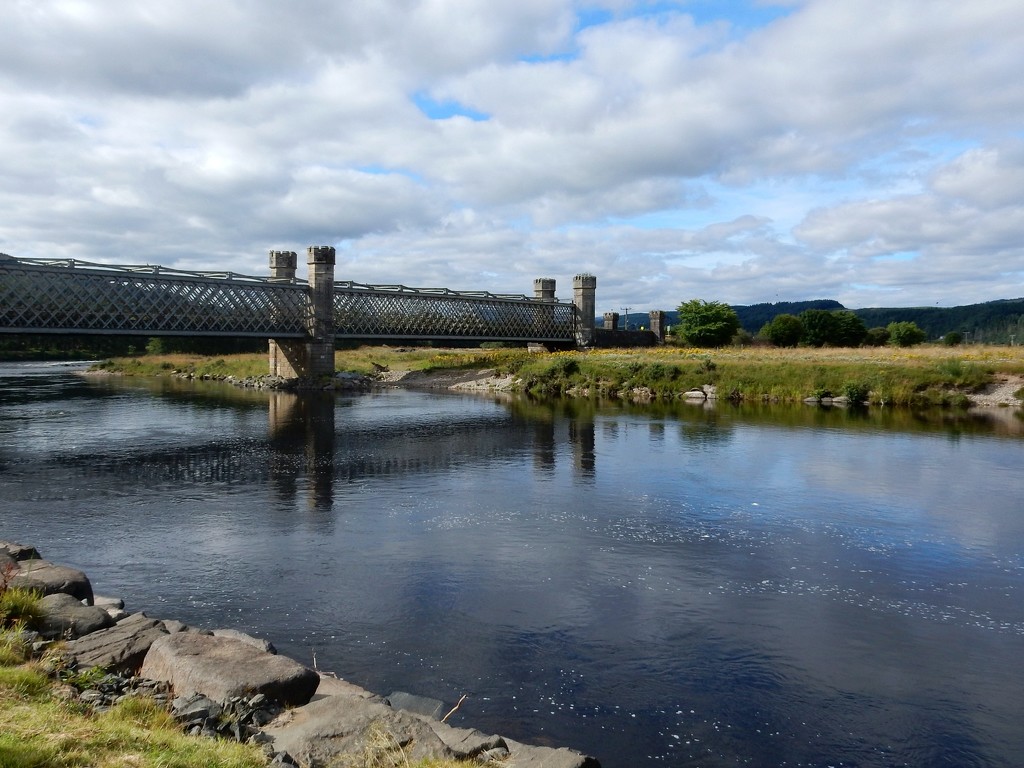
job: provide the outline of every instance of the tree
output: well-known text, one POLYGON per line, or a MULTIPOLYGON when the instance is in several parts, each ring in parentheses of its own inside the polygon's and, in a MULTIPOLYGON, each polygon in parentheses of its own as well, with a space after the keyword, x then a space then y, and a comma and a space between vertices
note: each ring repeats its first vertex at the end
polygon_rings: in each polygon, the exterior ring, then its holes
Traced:
POLYGON ((836 335, 836 321, 833 313, 827 310, 815 309, 809 309, 801 313, 799 317, 803 325, 804 331, 802 342, 810 346, 817 347, 828 345, 834 345, 834 339, 836 335))
POLYGON ((907 321, 889 323, 886 329, 889 333, 890 339, 890 343, 899 347, 907 347, 922 343, 927 338, 925 332, 913 322, 907 321))
POLYGON ((869 346, 885 346, 889 341, 889 333, 887 329, 883 327, 873 327, 867 331, 864 343, 869 346))
POLYGON ((834 338, 832 342, 835 346, 850 347, 859 347, 864 341, 867 335, 867 329, 863 321, 853 312, 847 310, 833 311, 834 321, 834 338))
POLYGON ((721 346, 729 343, 740 327, 738 315, 729 305, 715 301, 709 302, 699 299, 693 299, 682 304, 677 308, 678 318, 676 332, 684 337, 690 344, 703 347, 721 346))
POLYGON ((804 332, 804 326, 800 319, 796 316, 784 313, 776 316, 761 328, 759 335, 778 347, 795 347, 800 341, 804 332))
POLYGON ((847 310, 829 311, 817 309, 804 310, 799 317, 803 324, 804 331, 801 341, 810 346, 856 347, 861 345, 867 336, 867 330, 862 320, 853 312, 847 310))
POLYGON ((945 334, 942 338, 943 343, 948 346, 955 346, 960 345, 963 341, 963 335, 959 332, 953 331, 945 334))

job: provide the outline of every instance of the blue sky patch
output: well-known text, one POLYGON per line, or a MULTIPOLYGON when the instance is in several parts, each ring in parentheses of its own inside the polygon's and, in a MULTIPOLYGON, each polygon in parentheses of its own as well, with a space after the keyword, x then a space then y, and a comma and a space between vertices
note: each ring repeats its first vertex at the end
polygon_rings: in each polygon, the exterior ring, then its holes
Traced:
POLYGON ((489 115, 466 106, 454 100, 447 100, 439 101, 423 91, 413 94, 412 99, 414 103, 424 115, 433 120, 443 120, 458 116, 465 117, 478 122, 489 120, 489 115))

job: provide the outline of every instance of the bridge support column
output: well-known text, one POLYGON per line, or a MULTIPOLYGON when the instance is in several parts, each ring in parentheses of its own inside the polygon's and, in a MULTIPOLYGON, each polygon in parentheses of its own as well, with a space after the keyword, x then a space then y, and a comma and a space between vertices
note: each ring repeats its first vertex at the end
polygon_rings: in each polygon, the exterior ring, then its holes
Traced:
MULTIPOLYGON (((280 340, 270 339, 269 344, 269 374, 285 378, 298 378, 307 367, 306 357, 307 353, 305 341, 300 339, 284 339, 280 340)), ((296 279, 297 253, 290 251, 269 251, 271 278, 290 281, 296 279)))
POLYGON ((597 277, 586 273, 574 276, 573 287, 574 294, 573 301, 576 308, 576 342, 578 347, 588 347, 593 345, 595 333, 596 293, 597 277))
POLYGON ((310 290, 311 312, 309 320, 309 376, 334 375, 334 324, 333 315, 334 293, 334 274, 336 259, 336 251, 334 247, 326 246, 309 246, 307 255, 308 275, 310 290))
POLYGON ((552 278, 538 278, 534 280, 534 298, 543 301, 555 301, 556 280, 552 278))
MULTIPOLYGON (((271 340, 269 344, 269 371, 271 375, 287 378, 315 377, 334 374, 334 326, 333 317, 335 248, 327 246, 310 246, 308 250, 307 260, 309 291, 309 313, 307 317, 307 339, 271 340)), ((289 251, 270 251, 271 278, 291 280, 296 276, 297 254, 289 251)))
MULTIPOLYGON (((554 307, 539 307, 534 316, 534 330, 541 337, 553 335, 554 313, 554 307)), ((554 278, 536 278, 534 282, 534 298, 540 301, 553 304, 556 300, 555 294, 556 282, 554 278)))
POLYGON ((659 343, 665 343, 666 327, 666 312, 658 310, 653 310, 649 312, 650 324, 650 329, 657 337, 659 343))

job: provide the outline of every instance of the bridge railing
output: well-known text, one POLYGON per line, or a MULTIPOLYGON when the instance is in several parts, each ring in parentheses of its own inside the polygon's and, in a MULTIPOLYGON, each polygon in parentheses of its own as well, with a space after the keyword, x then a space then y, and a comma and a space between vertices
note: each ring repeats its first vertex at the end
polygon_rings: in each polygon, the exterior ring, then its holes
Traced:
POLYGON ((349 281, 335 281, 334 286, 334 324, 336 337, 374 339, 396 338, 448 340, 495 340, 549 342, 570 342, 575 338, 576 312, 573 304, 541 300, 520 295, 459 291, 442 288, 411 288, 401 285, 365 285, 349 281))
POLYGON ((308 300, 305 286, 295 282, 239 275, 229 272, 190 272, 152 265, 132 266, 107 265, 71 260, 29 260, 0 255, 0 332, 186 335, 299 338, 305 337, 308 300))
MULTIPOLYGON (((300 339, 309 335, 310 309, 309 283, 295 278, 245 276, 231 272, 194 272, 153 265, 106 265, 70 259, 18 259, 0 253, 0 332, 224 336, 300 339)), ((496 340, 565 343, 575 339, 578 313, 574 304, 520 295, 333 281, 333 313, 334 337, 353 339, 496 340)))

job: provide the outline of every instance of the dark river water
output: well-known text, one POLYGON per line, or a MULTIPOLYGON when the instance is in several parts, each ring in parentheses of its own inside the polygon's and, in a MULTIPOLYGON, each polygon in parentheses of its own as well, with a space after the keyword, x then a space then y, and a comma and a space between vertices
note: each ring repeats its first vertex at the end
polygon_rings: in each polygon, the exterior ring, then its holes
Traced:
POLYGON ((171 381, 150 382, 77 376, 67 365, 1 364, 0 380, 0 537, 36 545, 48 559, 83 568, 99 594, 122 596, 130 609, 206 627, 233 627, 271 639, 283 653, 383 694, 399 689, 452 702, 469 695, 451 722, 536 743, 575 747, 598 757, 605 766, 1024 766, 1024 429, 1006 409, 983 416, 781 408, 595 405, 393 390, 358 396, 298 397, 171 381))

